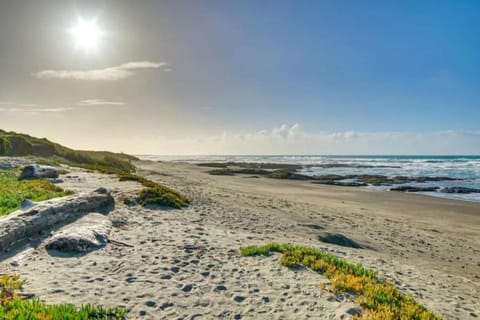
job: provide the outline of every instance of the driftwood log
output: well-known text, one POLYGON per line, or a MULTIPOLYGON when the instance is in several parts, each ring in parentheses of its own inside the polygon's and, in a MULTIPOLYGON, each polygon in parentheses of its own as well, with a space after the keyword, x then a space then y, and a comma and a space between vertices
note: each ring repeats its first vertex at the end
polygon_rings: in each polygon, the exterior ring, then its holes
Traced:
POLYGON ((41 232, 46 231, 53 226, 70 222, 79 218, 89 212, 97 212, 113 204, 113 199, 106 189, 100 188, 92 192, 64 197, 41 202, 25 210, 18 210, 5 216, 0 217, 0 253, 13 244, 20 242, 41 232))

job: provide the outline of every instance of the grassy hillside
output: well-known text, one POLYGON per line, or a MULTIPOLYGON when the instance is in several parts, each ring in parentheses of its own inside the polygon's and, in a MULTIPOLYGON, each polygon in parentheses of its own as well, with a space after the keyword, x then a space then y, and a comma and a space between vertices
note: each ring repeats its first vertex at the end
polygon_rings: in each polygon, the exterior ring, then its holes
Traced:
MULTIPOLYGON (((88 151, 74 150, 48 140, 44 138, 36 138, 25 134, 21 134, 13 132, 7 132, 0 129, 0 156, 31 156, 40 157, 37 162, 44 163, 55 164, 59 162, 74 166, 109 174, 116 174, 120 179, 120 181, 131 180, 137 181, 142 184, 145 188, 140 191, 138 198, 140 204, 145 205, 157 205, 176 208, 180 208, 188 206, 190 202, 186 197, 169 188, 152 181, 133 174, 135 168, 131 161, 139 159, 137 157, 121 153, 116 153, 105 151, 88 151)), ((19 207, 21 200, 26 197, 23 193, 18 192, 20 187, 12 185, 12 189, 0 188, 0 197, 5 198, 5 204, 0 203, 0 215, 10 212, 19 207), (14 190, 7 195, 7 190, 14 190)), ((34 200, 40 200, 61 195, 49 194, 46 198, 44 189, 37 198, 31 197, 34 200)), ((29 190, 29 188, 40 182, 31 182, 31 184, 25 183, 25 190, 29 190)), ((5 181, 6 177, 2 177, 5 181)), ((9 177, 10 181, 13 177, 9 177)))
POLYGON ((129 162, 133 160, 138 160, 136 157, 121 153, 116 153, 104 151, 83 151, 71 149, 50 141, 45 138, 38 138, 23 134, 12 132, 7 132, 0 129, 0 156, 36 156, 65 162, 73 164, 88 166, 101 166, 116 169, 123 171, 131 171, 135 168, 129 162))

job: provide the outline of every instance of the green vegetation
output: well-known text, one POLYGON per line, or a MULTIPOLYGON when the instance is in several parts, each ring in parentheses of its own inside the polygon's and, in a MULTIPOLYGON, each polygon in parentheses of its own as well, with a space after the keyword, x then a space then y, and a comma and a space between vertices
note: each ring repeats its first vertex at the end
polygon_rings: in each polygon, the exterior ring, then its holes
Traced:
POLYGON ((331 282, 331 292, 350 292, 358 295, 357 302, 365 308, 365 314, 361 316, 355 316, 354 319, 387 320, 407 319, 424 320, 440 320, 441 318, 435 315, 417 302, 411 295, 405 295, 398 291, 393 284, 384 279, 379 278, 377 272, 366 269, 360 264, 353 264, 324 251, 311 248, 285 244, 283 245, 273 243, 262 246, 254 246, 242 247, 240 250, 243 256, 264 255, 274 252, 282 253, 280 264, 289 267, 295 267, 302 265, 315 271, 323 273, 331 282))
POLYGON ((72 194, 72 192, 64 190, 46 180, 29 180, 17 181, 18 171, 10 171, 0 170, 0 216, 10 213, 20 208, 21 202, 25 199, 30 199, 34 201, 42 201, 57 197, 60 197, 72 194))
POLYGON ((145 188, 140 191, 139 198, 139 203, 143 205, 155 205, 166 206, 176 208, 180 208, 188 206, 190 202, 188 198, 185 197, 173 190, 167 187, 161 185, 153 181, 144 178, 134 174, 124 172, 124 173, 119 174, 119 181, 136 181, 142 184, 145 188))
POLYGON ((61 163, 93 170, 98 170, 107 173, 116 173, 120 171, 133 171, 134 167, 129 161, 138 160, 137 158, 129 155, 102 151, 80 151, 71 149, 50 141, 44 138, 37 138, 22 134, 0 130, 0 156, 29 156, 46 158, 42 160, 44 164, 50 164, 57 165, 61 163))
POLYGON ((143 205, 155 205, 171 207, 176 208, 180 208, 185 207, 189 205, 189 200, 183 196, 179 194, 173 190, 163 186, 159 185, 158 187, 152 188, 146 188, 141 190, 139 196, 139 203, 143 205))
POLYGON ((126 309, 118 308, 106 308, 89 305, 84 305, 79 308, 69 304, 47 305, 37 299, 29 300, 24 300, 18 292, 24 283, 24 281, 19 279, 18 275, 9 276, 4 274, 0 279, 0 318, 7 320, 31 320, 35 319, 42 320, 76 320, 99 319, 126 319, 126 309))
MULTIPOLYGON (((130 155, 101 151, 81 151, 70 149, 45 139, 41 139, 22 134, 0 130, 0 156, 31 156, 42 157, 34 160, 38 163, 57 166, 61 164, 66 164, 70 166, 83 168, 87 170, 96 171, 107 174, 116 174, 121 181, 132 180, 140 182, 145 188, 139 194, 139 203, 143 205, 152 204, 177 208, 185 207, 189 204, 189 200, 175 191, 152 181, 133 174, 135 168, 131 161, 139 159, 130 155)), ((25 198, 29 198, 35 201, 42 201, 57 196, 61 196, 64 191, 59 188, 53 190, 54 186, 43 180, 29 181, 24 184, 19 183, 12 185, 14 179, 10 177, 10 189, 15 190, 8 193, 7 185, 0 187, 0 196, 6 194, 0 198, 0 215, 19 208, 21 201, 25 198), (2 214, 2 207, 6 208, 2 214)))

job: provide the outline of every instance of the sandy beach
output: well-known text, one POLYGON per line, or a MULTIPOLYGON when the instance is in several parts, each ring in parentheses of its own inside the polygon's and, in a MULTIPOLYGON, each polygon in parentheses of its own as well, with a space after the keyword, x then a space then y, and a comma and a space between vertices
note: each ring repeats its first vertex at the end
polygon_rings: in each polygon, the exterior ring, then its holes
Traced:
POLYGON ((115 176, 87 172, 81 169, 71 168, 69 174, 61 176, 60 187, 78 192, 104 187, 111 191, 116 205, 107 215, 114 225, 111 238, 132 245, 128 247, 109 244, 103 248, 85 255, 70 257, 52 255, 39 245, 45 239, 35 239, 3 257, 0 266, 4 272, 19 273, 26 279, 25 290, 36 294, 48 303, 66 302, 75 304, 92 303, 113 307, 120 306, 127 308, 130 319, 348 319, 361 309, 346 297, 320 288, 319 283, 329 283, 323 275, 304 269, 291 270, 278 264, 279 255, 252 257, 241 257, 239 250, 240 246, 277 242, 309 246, 325 250, 378 271, 380 275, 394 281, 402 292, 411 294, 420 302, 446 319, 468 319, 480 317, 480 203, 451 200, 418 195, 345 187, 325 186, 302 181, 280 180, 246 175, 228 176, 214 176, 207 173, 209 169, 185 163, 137 161, 138 174, 177 190, 192 199, 191 207, 179 210, 165 210, 125 204, 123 200, 132 197, 142 188, 137 182, 119 182, 115 176), (340 234, 360 244, 364 248, 350 248, 320 241, 318 237, 328 233, 340 234))

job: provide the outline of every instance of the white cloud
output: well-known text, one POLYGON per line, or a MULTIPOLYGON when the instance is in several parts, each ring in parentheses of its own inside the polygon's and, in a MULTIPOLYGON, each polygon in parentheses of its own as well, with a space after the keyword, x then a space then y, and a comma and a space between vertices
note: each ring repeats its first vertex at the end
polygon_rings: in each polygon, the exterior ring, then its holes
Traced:
POLYGON ((141 61, 137 62, 128 62, 120 65, 101 69, 83 70, 46 70, 40 71, 34 74, 38 79, 71 79, 76 80, 99 81, 112 81, 124 79, 134 75, 136 69, 157 69, 168 65, 164 62, 160 62, 141 61))
POLYGON ((262 135, 269 135, 273 137, 278 137, 284 139, 294 138, 299 132, 300 128, 299 124, 297 123, 289 127, 288 125, 284 124, 277 128, 272 129, 271 132, 270 132, 263 130, 260 131, 262 135))
POLYGON ((19 107, 34 108, 39 107, 41 106, 37 104, 27 103, 17 103, 9 101, 0 101, 0 106, 8 106, 13 107, 17 106, 19 107))
POLYGON ((349 140, 354 139, 359 137, 359 134, 354 131, 347 131, 343 132, 334 132, 329 134, 330 137, 336 140, 349 140))
POLYGON ((20 103, 5 101, 0 101, 0 112, 19 113, 27 113, 31 114, 42 113, 58 113, 80 109, 79 107, 108 106, 123 106, 126 104, 124 102, 116 101, 110 101, 102 99, 88 99, 77 102, 75 105, 77 106, 60 107, 56 106, 43 106, 39 104, 29 103, 20 103))
POLYGON ((15 113, 13 112, 30 113, 58 113, 72 110, 75 108, 67 107, 57 107, 53 108, 41 107, 15 107, 11 108, 0 108, 0 112, 8 112, 15 113))
POLYGON ((85 100, 80 101, 75 105, 80 106, 122 106, 126 104, 124 102, 114 101, 110 101, 102 99, 87 99, 85 100))
POLYGON ((351 130, 335 132, 327 132, 323 131, 309 132, 301 129, 300 124, 282 125, 269 129, 264 129, 252 132, 223 132, 216 135, 205 136, 199 135, 181 138, 169 137, 143 137, 137 141, 128 144, 135 148, 128 152, 155 154, 194 154, 231 154, 245 155, 266 154, 362 154, 425 154, 429 155, 448 154, 478 154, 480 150, 480 131, 441 131, 416 133, 412 132, 356 132, 351 130))

